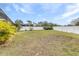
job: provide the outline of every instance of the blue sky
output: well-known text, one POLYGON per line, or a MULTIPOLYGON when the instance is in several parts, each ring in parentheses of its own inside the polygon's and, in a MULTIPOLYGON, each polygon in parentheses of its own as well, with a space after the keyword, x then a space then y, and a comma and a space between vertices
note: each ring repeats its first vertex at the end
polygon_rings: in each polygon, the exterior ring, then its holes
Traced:
POLYGON ((30 20, 34 22, 45 21, 46 21, 58 24, 63 25, 69 24, 72 20, 78 18, 79 16, 79 4, 75 4, 74 2, 74 4, 70 3, 71 4, 67 3, 9 3, 5 4, 1 3, 0 6, 0 8, 2 8, 6 14, 10 17, 12 21, 15 21, 16 19, 20 19, 25 23, 28 21, 26 20, 30 20))

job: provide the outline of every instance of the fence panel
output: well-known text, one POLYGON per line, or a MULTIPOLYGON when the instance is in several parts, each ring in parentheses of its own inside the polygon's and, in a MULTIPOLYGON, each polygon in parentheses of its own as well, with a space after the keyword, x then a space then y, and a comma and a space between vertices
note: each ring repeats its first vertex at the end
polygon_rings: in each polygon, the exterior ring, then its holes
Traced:
POLYGON ((72 33, 79 34, 79 26, 56 26, 58 27, 53 27, 54 30, 66 32, 72 33))

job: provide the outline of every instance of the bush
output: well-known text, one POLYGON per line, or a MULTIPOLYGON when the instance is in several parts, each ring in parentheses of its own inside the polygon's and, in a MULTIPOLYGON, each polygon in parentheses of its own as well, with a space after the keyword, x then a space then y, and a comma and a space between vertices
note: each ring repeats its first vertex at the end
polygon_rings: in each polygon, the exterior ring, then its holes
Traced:
POLYGON ((51 26, 44 26, 44 28, 43 26, 44 30, 52 30, 54 28, 51 26))
POLYGON ((9 39, 12 35, 14 35, 16 31, 16 27, 9 23, 5 21, 0 21, 0 42, 4 42, 9 39))

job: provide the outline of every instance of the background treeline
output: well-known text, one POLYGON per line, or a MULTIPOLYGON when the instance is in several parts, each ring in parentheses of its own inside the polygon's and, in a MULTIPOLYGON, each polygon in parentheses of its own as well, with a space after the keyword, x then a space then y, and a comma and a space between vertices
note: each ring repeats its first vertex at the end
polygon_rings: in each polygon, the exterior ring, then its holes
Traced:
POLYGON ((35 27, 42 27, 47 30, 49 30, 53 29, 53 26, 61 26, 59 25, 45 21, 43 21, 36 23, 29 20, 25 22, 28 22, 25 24, 24 25, 23 21, 18 19, 18 20, 15 21, 16 27, 18 27, 19 30, 22 26, 26 26, 35 27))
POLYGON ((69 23, 71 24, 64 25, 60 25, 50 22, 44 21, 36 22, 38 23, 34 22, 30 21, 31 20, 26 21, 26 24, 24 24, 22 20, 18 19, 15 21, 15 24, 18 29, 18 30, 23 26, 38 27, 42 27, 46 30, 50 30, 53 29, 53 26, 79 26, 79 18, 75 19, 74 19, 69 23))

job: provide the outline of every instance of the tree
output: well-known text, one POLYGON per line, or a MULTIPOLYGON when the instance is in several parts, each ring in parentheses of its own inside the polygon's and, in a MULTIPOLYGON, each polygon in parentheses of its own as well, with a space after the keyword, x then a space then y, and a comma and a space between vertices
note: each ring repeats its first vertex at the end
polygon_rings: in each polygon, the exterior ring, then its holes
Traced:
POLYGON ((78 22, 74 25, 79 26, 79 22, 78 22))
POLYGON ((37 25, 37 23, 33 22, 33 26, 36 27, 37 25))
POLYGON ((78 27, 79 23, 78 25, 79 21, 79 18, 76 18, 78 19, 73 19, 75 20, 71 21, 71 25, 77 25, 78 27))
POLYGON ((32 31, 34 29, 32 27, 33 25, 32 21, 28 20, 27 23, 28 21, 29 30, 32 31))
POLYGON ((18 20, 18 18, 15 22, 15 24, 18 30, 20 29, 23 23, 23 21, 22 20, 18 20))
POLYGON ((43 26, 45 30, 52 30, 53 28, 53 24, 51 23, 49 23, 47 21, 43 22, 43 23, 42 27, 43 26))
POLYGON ((27 23, 28 21, 28 26, 33 26, 32 21, 28 20, 27 23))
POLYGON ((43 22, 38 22, 36 26, 42 26, 43 22))
POLYGON ((52 29, 53 25, 53 24, 46 21, 42 22, 38 22, 38 26, 42 26, 45 30, 49 30, 52 29))
POLYGON ((43 26, 48 26, 49 25, 47 21, 44 21, 42 25, 43 26))

